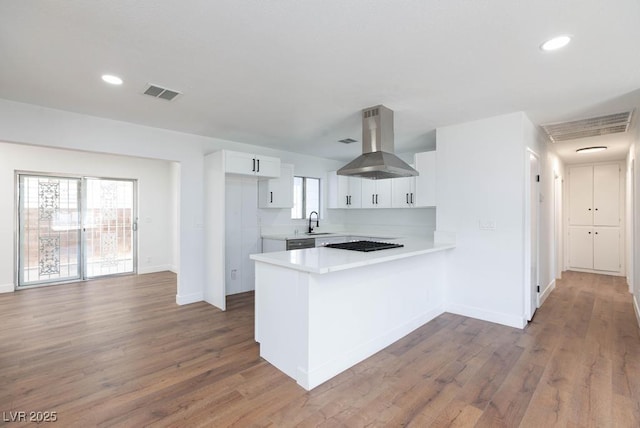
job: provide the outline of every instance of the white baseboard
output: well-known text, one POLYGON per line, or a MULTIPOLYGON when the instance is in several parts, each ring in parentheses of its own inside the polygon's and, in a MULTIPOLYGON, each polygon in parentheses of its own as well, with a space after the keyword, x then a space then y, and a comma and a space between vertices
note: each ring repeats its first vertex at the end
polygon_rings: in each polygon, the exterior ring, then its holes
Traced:
POLYGON ((527 322, 525 318, 508 314, 494 312, 474 307, 463 305, 447 303, 445 309, 446 312, 496 323, 511 327, 523 329, 526 326, 527 322))
POLYGON ((637 296, 633 296, 633 300, 636 317, 638 322, 640 328, 640 305, 639 307, 637 296))
POLYGON ((624 276, 626 275, 623 271, 618 272, 610 271, 601 271, 589 269, 576 268, 572 267, 568 267, 566 270, 570 271, 588 273, 613 276, 624 276))
POLYGON ((5 293, 14 292, 15 289, 14 284, 0 284, 0 293, 5 293))
POLYGON ((541 307, 552 291, 555 289, 556 285, 556 280, 554 279, 549 283, 538 297, 538 307, 541 307))
POLYGON ((172 266, 168 265, 158 265, 156 266, 151 266, 139 267, 137 273, 140 274, 156 273, 157 272, 170 271, 172 266))
POLYGON ((176 274, 180 273, 179 272, 179 270, 177 266, 175 265, 169 265, 168 268, 168 270, 176 274))
POLYGON ((308 372, 302 368, 298 367, 297 383, 308 391, 314 388, 374 354, 385 348, 445 312, 442 306, 441 305, 398 327, 386 332, 380 336, 345 352, 335 359, 312 369, 308 372))
POLYGON ((193 294, 183 295, 176 295, 176 303, 179 305, 184 305, 199 302, 204 300, 203 295, 203 293, 191 293, 193 294))

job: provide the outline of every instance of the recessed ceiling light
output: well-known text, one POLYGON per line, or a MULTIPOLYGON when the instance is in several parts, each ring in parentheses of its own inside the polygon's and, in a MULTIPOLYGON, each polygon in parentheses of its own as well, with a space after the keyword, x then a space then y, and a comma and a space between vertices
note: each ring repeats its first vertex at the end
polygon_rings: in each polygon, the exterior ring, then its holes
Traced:
POLYGON ((102 80, 110 84, 115 85, 120 85, 124 82, 123 81, 120 77, 114 75, 104 74, 106 75, 102 75, 102 80))
POLYGON ((578 149, 575 151, 582 154, 587 153, 593 153, 602 151, 607 150, 607 146, 595 146, 591 147, 587 147, 578 149))
POLYGON ((551 51, 559 49, 567 45, 571 41, 571 37, 567 35, 561 35, 563 36, 558 36, 551 39, 543 43, 540 47, 544 51, 551 51))

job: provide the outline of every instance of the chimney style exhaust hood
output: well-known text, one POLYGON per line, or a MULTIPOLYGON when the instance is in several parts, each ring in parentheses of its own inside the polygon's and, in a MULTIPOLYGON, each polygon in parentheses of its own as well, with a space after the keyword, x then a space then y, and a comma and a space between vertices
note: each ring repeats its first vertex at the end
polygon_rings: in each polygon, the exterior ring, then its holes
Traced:
POLYGON ((358 157, 337 171, 337 175, 354 176, 370 179, 381 179, 418 176, 418 172, 394 154, 393 111, 382 105, 362 110, 363 123, 362 128, 362 155, 358 157))

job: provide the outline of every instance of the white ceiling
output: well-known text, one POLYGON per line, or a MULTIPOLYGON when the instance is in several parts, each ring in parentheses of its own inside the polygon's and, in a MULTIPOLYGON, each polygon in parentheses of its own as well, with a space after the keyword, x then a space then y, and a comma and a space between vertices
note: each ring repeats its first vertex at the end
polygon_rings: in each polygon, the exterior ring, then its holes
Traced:
POLYGON ((425 149, 434 143, 434 128, 515 111, 524 111, 538 124, 619 112, 637 107, 640 87, 640 3, 636 0, 401 0, 214 0, 112 0, 106 1, 84 0, 0 0, 0 98, 341 160, 353 159, 360 151, 360 143, 345 145, 336 141, 348 136, 360 140, 360 109, 382 103, 395 111, 396 152, 402 153, 425 149), (171 103, 141 94, 148 82, 185 93, 171 103), (559 34, 572 34, 573 42, 561 51, 544 53, 538 47, 544 40, 559 34), (108 86, 99 79, 103 73, 117 74, 125 80, 121 87, 108 86))

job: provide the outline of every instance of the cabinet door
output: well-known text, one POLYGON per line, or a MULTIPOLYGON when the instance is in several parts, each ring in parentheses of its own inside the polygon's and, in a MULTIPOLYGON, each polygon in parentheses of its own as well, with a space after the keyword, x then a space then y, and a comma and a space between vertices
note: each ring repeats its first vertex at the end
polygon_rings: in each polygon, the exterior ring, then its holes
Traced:
POLYGON ((415 201, 414 205, 417 207, 427 207, 436 206, 436 151, 432 151, 428 152, 415 153, 415 168, 419 173, 419 175, 415 177, 415 201))
POLYGON ((293 165, 287 164, 281 164, 280 169, 279 177, 267 180, 259 181, 259 208, 293 208, 293 175, 294 169, 293 165))
POLYGON ((414 191, 415 177, 408 177, 404 178, 392 179, 392 208, 404 208, 413 206, 413 203, 415 199, 414 191))
POLYGON ((621 267, 620 258, 620 231, 618 227, 594 227, 593 259, 593 269, 607 271, 619 271, 621 267))
POLYGON ((249 175, 255 175, 255 166, 254 155, 242 152, 225 151, 225 172, 230 173, 242 174, 249 175))
POLYGON ((279 177, 281 172, 280 165, 281 167, 280 159, 272 157, 264 156, 256 156, 256 175, 262 177, 279 177))
POLYGON ((362 189, 361 185, 363 180, 357 177, 345 177, 347 180, 347 186, 348 190, 349 202, 348 208, 362 208, 362 189))
POLYGON ((620 190, 620 168, 618 164, 612 165, 597 165, 593 167, 593 224, 597 226, 619 226, 620 222, 619 204, 620 190))
POLYGON ((579 227, 569 227, 569 263, 570 267, 584 269, 593 269, 593 227, 579 227))
POLYGON ((569 213, 569 223, 572 225, 593 225, 593 166, 582 166, 580 167, 572 167, 569 171, 570 176, 569 197, 570 212, 569 213))
POLYGON ((338 208, 349 208, 350 184, 350 177, 345 176, 337 175, 337 185, 336 204, 338 208))
POLYGON ((362 208, 374 208, 376 205, 375 201, 376 187, 376 180, 366 179, 361 179, 361 204, 362 208))
POLYGON ((375 183, 375 208, 392 208, 392 181, 397 179, 381 179, 379 180, 373 180, 375 183))

